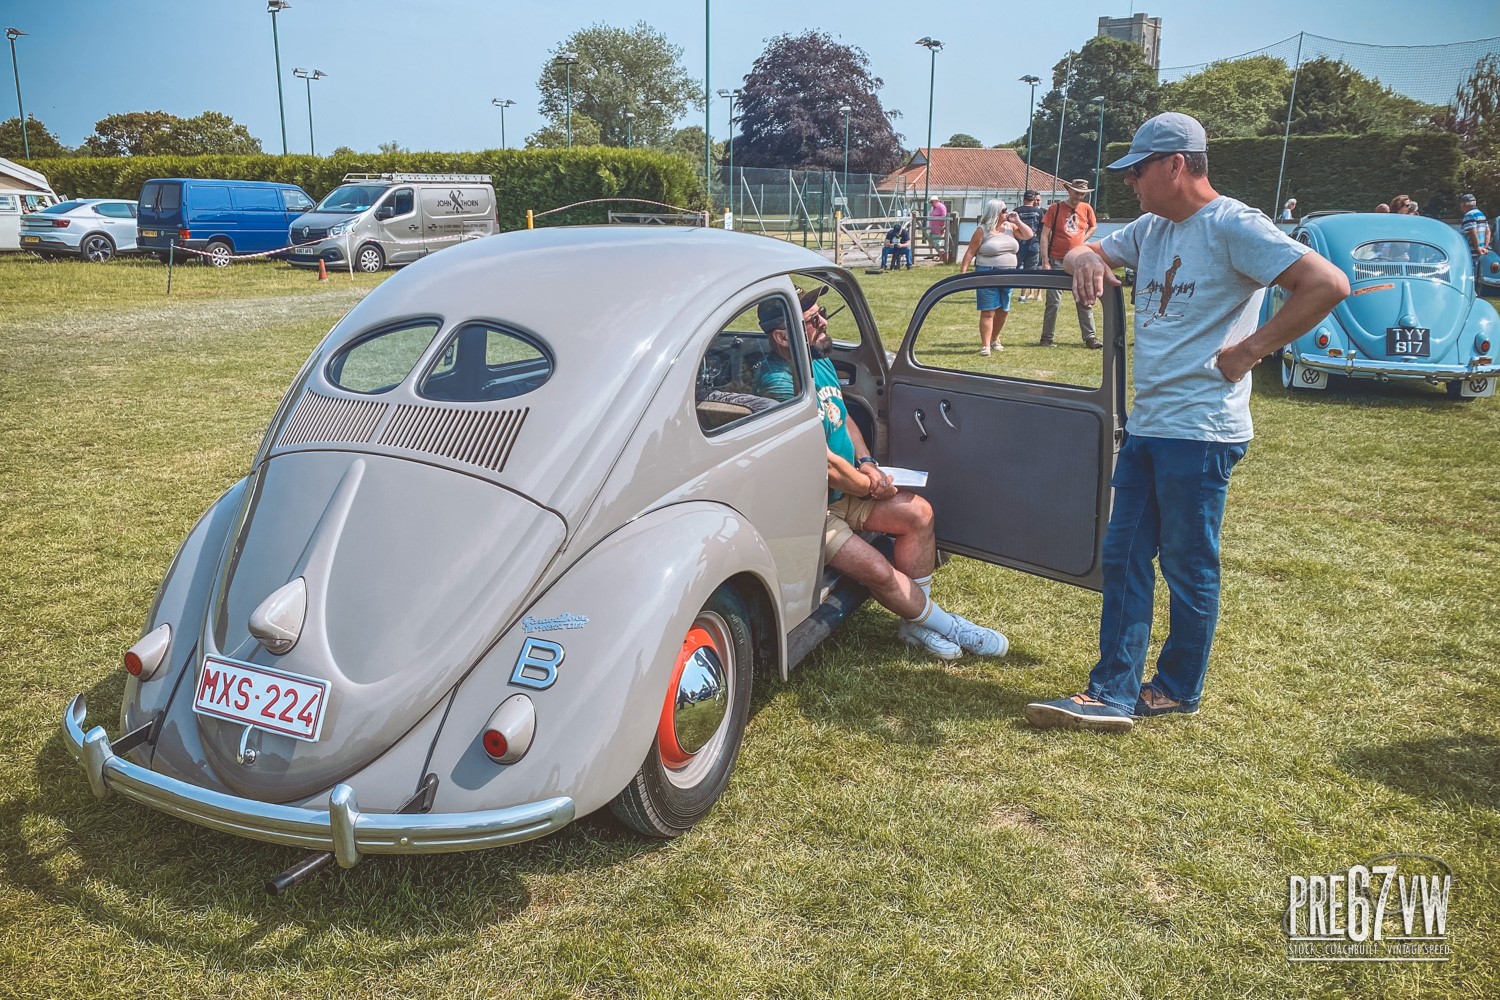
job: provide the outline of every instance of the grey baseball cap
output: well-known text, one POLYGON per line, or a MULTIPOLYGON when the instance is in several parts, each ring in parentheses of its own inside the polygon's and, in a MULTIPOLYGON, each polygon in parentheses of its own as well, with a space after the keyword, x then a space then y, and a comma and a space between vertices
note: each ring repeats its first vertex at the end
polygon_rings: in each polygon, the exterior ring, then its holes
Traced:
POLYGON ((1125 156, 1108 165, 1106 169, 1113 171, 1124 170, 1157 153, 1207 152, 1206 134, 1201 124, 1191 116, 1175 112, 1166 112, 1149 119, 1136 132, 1129 151, 1125 156))

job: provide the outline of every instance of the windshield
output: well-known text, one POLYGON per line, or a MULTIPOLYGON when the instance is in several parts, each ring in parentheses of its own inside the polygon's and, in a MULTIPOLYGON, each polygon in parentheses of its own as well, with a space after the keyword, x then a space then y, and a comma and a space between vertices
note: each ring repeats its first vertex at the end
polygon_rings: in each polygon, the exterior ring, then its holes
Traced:
POLYGON ((314 209, 319 212, 361 212, 370 208, 388 188, 383 185, 355 185, 342 185, 323 198, 314 209))
POLYGON ((40 214, 63 214, 88 203, 81 200, 72 200, 63 202, 49 207, 42 210, 40 214))

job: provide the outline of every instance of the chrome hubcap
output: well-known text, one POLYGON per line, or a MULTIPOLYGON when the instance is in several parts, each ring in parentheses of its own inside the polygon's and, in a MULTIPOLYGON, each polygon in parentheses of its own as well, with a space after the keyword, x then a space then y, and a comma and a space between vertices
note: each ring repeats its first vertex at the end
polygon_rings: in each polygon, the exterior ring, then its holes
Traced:
POLYGON ((684 645, 685 657, 671 701, 666 707, 657 737, 666 780, 679 787, 690 788, 701 782, 715 767, 726 739, 727 721, 738 694, 734 687, 735 651, 728 625, 718 614, 705 610, 695 620, 684 645))

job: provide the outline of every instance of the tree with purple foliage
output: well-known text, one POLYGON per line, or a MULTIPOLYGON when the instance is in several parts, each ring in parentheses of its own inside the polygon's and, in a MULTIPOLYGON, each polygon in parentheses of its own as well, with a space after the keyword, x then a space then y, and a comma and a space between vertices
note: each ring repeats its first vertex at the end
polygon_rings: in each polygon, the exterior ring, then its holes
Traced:
POLYGON ((845 123, 841 105, 849 105, 849 171, 880 174, 898 167, 903 157, 901 139, 890 123, 900 112, 883 110, 876 93, 884 82, 870 74, 868 54, 857 47, 838 44, 828 34, 812 31, 796 36, 786 34, 772 38, 746 78, 739 102, 740 126, 733 149, 737 165, 757 167, 837 169, 843 168, 845 123))

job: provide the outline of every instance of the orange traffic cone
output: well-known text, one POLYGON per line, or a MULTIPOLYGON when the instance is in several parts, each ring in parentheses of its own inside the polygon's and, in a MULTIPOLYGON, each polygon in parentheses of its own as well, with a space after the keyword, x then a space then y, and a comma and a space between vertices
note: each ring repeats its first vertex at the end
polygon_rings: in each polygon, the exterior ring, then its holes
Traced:
POLYGON ((319 258, 318 265, 318 281, 327 281, 328 279, 325 261, 319 258))

